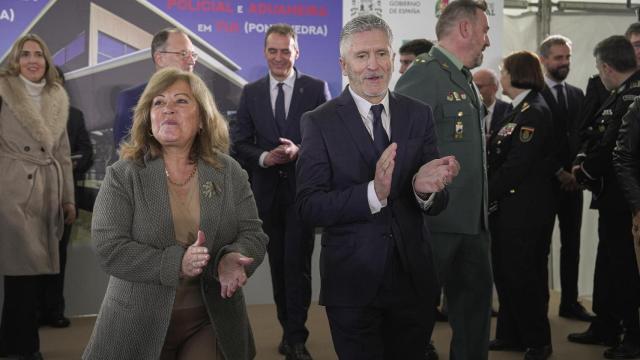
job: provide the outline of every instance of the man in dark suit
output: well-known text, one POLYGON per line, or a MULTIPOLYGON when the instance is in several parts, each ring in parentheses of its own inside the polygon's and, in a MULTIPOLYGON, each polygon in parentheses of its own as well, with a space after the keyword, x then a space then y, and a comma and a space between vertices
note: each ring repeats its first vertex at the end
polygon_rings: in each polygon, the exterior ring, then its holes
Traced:
POLYGON ((477 87, 482 99, 482 101, 487 111, 483 120, 484 124, 485 134, 488 140, 491 135, 502 127, 504 119, 511 107, 509 103, 499 99, 496 95, 499 89, 499 79, 496 73, 490 69, 480 69, 473 73, 473 81, 477 87))
POLYGON ((330 96, 326 82, 302 74, 294 66, 299 50, 295 31, 288 24, 276 24, 269 28, 265 37, 264 53, 269 69, 268 75, 244 87, 237 114, 237 119, 232 126, 233 152, 251 174, 251 181, 260 216, 264 223, 263 228, 270 238, 268 250, 274 296, 279 320, 284 334, 278 350, 290 359, 311 359, 305 345, 309 333, 305 325, 311 297, 311 258, 313 247, 313 228, 300 222, 294 206, 295 196, 295 168, 300 142, 300 118, 303 113, 314 109, 328 100, 330 96))
POLYGON ((302 146, 297 166, 298 193, 296 202, 303 221, 323 228, 321 263, 321 284, 320 303, 325 306, 336 351, 340 359, 418 359, 424 357, 424 335, 430 335, 433 325, 436 282, 430 249, 428 228, 423 227, 423 214, 437 214, 445 208, 449 197, 444 187, 458 174, 459 165, 453 156, 439 158, 434 125, 429 106, 387 90, 393 68, 392 33, 385 21, 373 15, 363 15, 350 20, 340 34, 340 61, 342 72, 349 80, 349 85, 339 97, 304 115, 302 121, 302 146))
MULTIPOLYGON (((185 71, 192 72, 198 57, 188 36, 180 30, 173 28, 166 28, 155 34, 152 40, 151 47, 151 52, 156 71, 165 67, 171 66, 179 68, 185 71)), ((116 105, 116 115, 113 126, 114 146, 117 149, 120 143, 128 137, 129 131, 132 125, 133 111, 142 93, 146 87, 147 83, 144 83, 121 91, 118 95, 116 105)))
POLYGON ((601 344, 612 346, 603 353, 604 357, 610 359, 631 359, 640 357, 640 321, 638 310, 640 303, 640 279, 637 269, 632 231, 632 216, 630 208, 626 205, 622 190, 614 171, 612 154, 624 115, 635 98, 640 95, 640 71, 637 67, 633 46, 622 36, 612 36, 597 44, 594 52, 597 68, 603 84, 612 94, 601 106, 598 117, 589 130, 590 134, 584 147, 584 153, 578 155, 579 163, 572 168, 576 181, 591 191, 598 209, 598 232, 599 240, 594 277, 593 306, 596 317, 585 332, 569 334, 568 340, 572 342, 591 344, 601 344), (625 338, 619 343, 619 336, 623 332, 625 338))
POLYGON ((541 92, 552 113, 554 134, 554 149, 550 164, 555 175, 552 183, 555 202, 555 209, 559 223, 561 247, 560 252, 560 262, 561 298, 559 313, 560 317, 589 321, 593 318, 578 300, 578 281, 580 250, 580 236, 583 207, 583 194, 571 172, 571 167, 580 146, 580 129, 582 121, 579 116, 584 99, 582 90, 565 82, 570 70, 571 54, 571 40, 561 35, 553 35, 546 38, 539 46, 539 54, 545 73, 545 87, 541 92))

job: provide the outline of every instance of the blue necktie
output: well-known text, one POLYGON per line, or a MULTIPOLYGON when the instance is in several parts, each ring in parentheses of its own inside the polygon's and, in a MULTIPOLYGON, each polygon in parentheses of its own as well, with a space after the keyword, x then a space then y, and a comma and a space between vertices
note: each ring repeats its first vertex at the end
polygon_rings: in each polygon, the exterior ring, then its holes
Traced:
POLYGON ((373 142, 379 156, 389 145, 389 139, 387 134, 383 126, 382 121, 381 115, 385 105, 379 104, 373 105, 370 109, 373 114, 373 142))
POLYGON ((286 118, 285 107, 285 103, 283 87, 284 83, 277 83, 278 91, 275 104, 275 119, 282 136, 285 129, 285 122, 286 118))

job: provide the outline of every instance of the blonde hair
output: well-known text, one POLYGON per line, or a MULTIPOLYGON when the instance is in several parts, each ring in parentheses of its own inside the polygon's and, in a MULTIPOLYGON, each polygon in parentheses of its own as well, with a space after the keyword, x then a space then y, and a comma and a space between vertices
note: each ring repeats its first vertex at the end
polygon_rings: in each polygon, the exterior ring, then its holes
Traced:
POLYGON ((171 67, 157 71, 151 78, 134 109, 133 122, 129 140, 121 145, 119 152, 120 158, 141 162, 145 156, 149 155, 153 158, 160 157, 162 150, 162 145, 152 136, 151 118, 150 114, 153 99, 169 87, 178 81, 184 81, 189 85, 198 106, 201 126, 201 130, 196 134, 190 153, 190 160, 194 162, 200 159, 216 167, 221 166, 216 156, 218 152, 228 154, 229 150, 229 133, 227 124, 217 108, 212 95, 201 78, 195 74, 171 67))
POLYGON ((28 41, 36 42, 42 50, 45 61, 45 72, 43 77, 46 81, 46 87, 54 86, 52 85, 57 84, 61 85, 58 73, 53 63, 52 57, 50 52, 44 41, 37 34, 26 34, 16 40, 13 45, 9 53, 8 58, 7 66, 0 72, 0 76, 18 76, 20 73, 20 60, 21 54, 24 44, 28 41))

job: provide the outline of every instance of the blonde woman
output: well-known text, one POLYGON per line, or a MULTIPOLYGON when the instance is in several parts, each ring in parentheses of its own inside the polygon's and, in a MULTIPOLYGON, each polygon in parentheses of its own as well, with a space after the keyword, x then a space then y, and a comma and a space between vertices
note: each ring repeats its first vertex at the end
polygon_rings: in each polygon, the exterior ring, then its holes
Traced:
POLYGON ((10 50, 7 67, 0 71, 0 192, 0 275, 4 275, 4 302, 0 332, 0 355, 17 355, 19 359, 43 359, 39 349, 37 314, 37 299, 41 274, 54 274, 59 272, 59 254, 58 243, 62 235, 64 223, 71 224, 75 219, 74 191, 67 126, 69 104, 67 94, 61 85, 48 48, 41 38, 33 34, 28 34, 19 38, 10 50))
POLYGON ((136 106, 130 140, 120 147, 121 160, 109 167, 95 203, 91 236, 101 265, 111 277, 92 336, 84 354, 83 359, 252 359, 256 354, 241 288, 263 259, 267 242, 245 172, 227 155, 229 144, 228 129, 203 81, 197 75, 168 67, 154 74, 136 106))

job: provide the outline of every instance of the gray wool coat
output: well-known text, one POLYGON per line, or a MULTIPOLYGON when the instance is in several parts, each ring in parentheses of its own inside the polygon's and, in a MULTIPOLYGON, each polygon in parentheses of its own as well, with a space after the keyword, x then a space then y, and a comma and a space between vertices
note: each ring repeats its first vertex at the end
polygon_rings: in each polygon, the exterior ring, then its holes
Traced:
MULTIPOLYGON (((152 159, 146 158, 143 165, 122 159, 109 167, 95 203, 92 227, 92 238, 101 266, 111 277, 92 335, 83 355, 83 359, 155 359, 159 358, 169 324, 180 272, 182 258, 185 251, 175 240, 164 162, 160 158, 152 159)), ((218 346, 226 360, 252 359, 255 355, 255 348, 242 290, 238 290, 230 299, 221 299, 220 284, 217 279, 217 267, 221 256, 229 252, 239 252, 256 260, 246 270, 249 277, 264 258, 268 238, 262 230, 255 203, 246 174, 235 161, 227 155, 218 154, 223 167, 216 169, 202 161, 198 161, 198 172, 201 213, 200 226, 206 237, 206 244, 212 257, 201 277, 201 294, 217 336, 218 346)))
POLYGON ((64 227, 64 216, 62 208, 63 203, 74 203, 74 187, 67 129, 69 102, 65 91, 59 84, 48 84, 42 91, 40 109, 29 97, 23 81, 18 76, 0 76, 0 96, 2 100, 0 116, 0 275, 14 276, 59 273, 59 243, 64 227))

